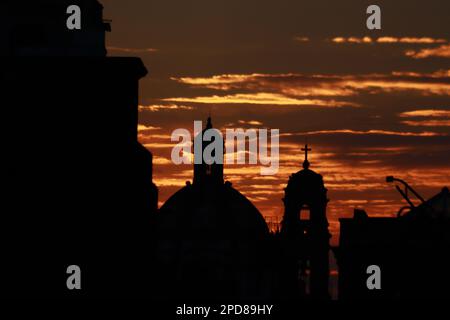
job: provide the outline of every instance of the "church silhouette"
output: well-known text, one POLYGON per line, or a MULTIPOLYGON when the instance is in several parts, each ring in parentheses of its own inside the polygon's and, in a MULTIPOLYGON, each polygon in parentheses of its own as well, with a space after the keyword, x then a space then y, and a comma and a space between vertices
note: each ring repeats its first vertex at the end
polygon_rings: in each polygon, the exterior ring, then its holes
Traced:
MULTIPOLYGON (((157 291, 160 297, 169 298, 220 299, 235 299, 248 300, 261 299, 304 298, 329 299, 328 285, 329 269, 329 235, 326 214, 327 198, 322 176, 309 169, 307 154, 311 149, 305 144, 305 159, 302 170, 292 175, 285 190, 285 211, 280 233, 270 233, 263 216, 250 201, 233 187, 230 181, 223 182, 223 163, 206 164, 203 159, 195 161, 193 183, 189 182, 166 201, 157 214, 156 223, 156 260, 158 279, 157 291), (300 212, 303 208, 310 211, 310 220, 300 220, 300 212), (305 284, 306 273, 310 273, 310 285, 305 284)), ((203 136, 208 129, 213 129, 211 116, 209 117, 205 129, 193 139, 202 146, 202 151, 215 141, 205 142, 203 136)))
MULTIPOLYGON (((352 219, 341 219, 340 246, 331 249, 326 210, 329 199, 322 176, 312 170, 308 158, 309 146, 305 144, 303 168, 289 177, 283 198, 284 212, 280 230, 271 232, 259 210, 228 181, 224 181, 223 164, 194 164, 193 180, 174 194, 158 210, 158 190, 152 179, 152 154, 137 141, 139 80, 148 72, 139 58, 114 58, 106 56, 105 33, 111 30, 109 21, 103 21, 101 4, 94 0, 34 0, 27 6, 18 6, 16 1, 3 1, 0 5, 0 85, 2 89, 2 144, 1 243, 2 261, 0 268, 3 277, 0 294, 6 297, 94 298, 140 297, 158 299, 260 300, 277 299, 330 299, 330 255, 335 254, 338 263, 340 299, 376 298, 449 297, 450 208, 448 188, 416 207, 411 203, 394 218, 373 218, 358 210, 352 219), (65 30, 65 7, 77 3, 88 16, 88 26, 74 35, 65 30), (368 265, 379 265, 383 273, 383 290, 369 290, 366 285, 368 265), (82 290, 68 290, 66 268, 76 264, 82 269, 82 290), (301 218, 301 211, 309 211, 309 219, 301 218)), ((204 130, 213 128, 210 117, 204 130)), ((195 138, 203 141, 203 132, 195 138)), ((389 182, 401 181, 390 176, 389 182)))

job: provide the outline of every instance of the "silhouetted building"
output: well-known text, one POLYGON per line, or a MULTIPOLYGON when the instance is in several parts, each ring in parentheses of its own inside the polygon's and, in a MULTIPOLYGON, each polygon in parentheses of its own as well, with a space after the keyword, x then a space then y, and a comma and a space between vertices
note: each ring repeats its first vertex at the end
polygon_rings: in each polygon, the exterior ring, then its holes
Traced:
POLYGON ((449 298, 450 278, 448 271, 450 267, 450 196, 448 188, 443 188, 441 192, 427 201, 423 200, 414 190, 401 180, 389 177, 388 181, 398 181, 402 183, 423 202, 416 207, 409 199, 408 192, 399 190, 410 205, 401 209, 396 217, 389 218, 375 217, 369 217, 361 211, 355 211, 355 216, 351 218, 340 219, 340 243, 336 253, 339 270, 339 299, 412 299, 449 298), (366 283, 369 276, 366 269, 371 265, 376 265, 380 267, 381 273, 381 290, 369 290, 366 283), (402 214, 405 209, 409 210, 406 214, 402 214))
MULTIPOLYGON (((269 231, 262 216, 253 204, 227 182, 223 182, 223 165, 218 163, 207 165, 201 158, 201 164, 194 164, 194 184, 189 183, 170 197, 160 209, 157 220, 157 257, 159 286, 155 290, 163 297, 182 297, 210 299, 237 298, 244 299, 265 298, 269 297, 271 286, 271 270, 268 266, 269 258, 269 231)), ((193 139, 201 142, 205 131, 213 127, 209 118, 206 129, 193 139)), ((202 142, 202 150, 211 142, 202 142)))
POLYGON ((106 56, 105 41, 105 32, 112 30, 109 23, 103 20, 103 6, 96 0, 2 0, 0 4, 0 56, 106 56), (78 5, 81 10, 81 30, 69 30, 66 25, 68 16, 67 8, 72 5, 78 5))
MULTIPOLYGON (((0 59, 0 85, 2 89, 2 178, 0 247, 2 252, 1 272, 4 278, 0 291, 1 295, 38 297, 55 296, 96 297, 145 296, 151 283, 152 221, 157 209, 157 189, 152 180, 152 154, 137 142, 138 103, 138 80, 148 73, 139 58, 105 58, 103 36, 80 34, 83 39, 65 41, 65 34, 49 34, 45 44, 27 40, 26 29, 31 33, 30 39, 34 39, 33 28, 26 27, 21 36, 14 27, 22 25, 22 15, 35 8, 33 20, 44 24, 61 22, 67 14, 59 9, 65 1, 34 1, 19 9, 15 2, 7 2, 9 12, 0 11, 2 16, 7 16, 12 27, 6 39, 14 39, 11 54, 0 59), (69 291, 66 286, 66 269, 71 264, 80 265, 82 272, 82 291, 69 291)), ((90 4, 93 11, 83 10, 85 21, 92 15, 92 27, 102 33, 101 6, 95 1, 83 1, 81 5, 90 4)), ((5 44, 5 37, 1 37, 0 44, 5 44)))
POLYGON ((285 208, 280 235, 285 255, 285 266, 284 281, 291 296, 303 296, 307 293, 312 298, 329 299, 328 287, 329 271, 329 240, 328 223, 326 215, 327 197, 327 190, 324 185, 322 176, 309 169, 308 153, 311 149, 305 144, 305 158, 302 170, 292 175, 285 190, 285 196, 283 200, 285 208), (301 219, 301 210, 309 211, 309 219, 301 219), (306 280, 308 274, 308 282, 306 280))

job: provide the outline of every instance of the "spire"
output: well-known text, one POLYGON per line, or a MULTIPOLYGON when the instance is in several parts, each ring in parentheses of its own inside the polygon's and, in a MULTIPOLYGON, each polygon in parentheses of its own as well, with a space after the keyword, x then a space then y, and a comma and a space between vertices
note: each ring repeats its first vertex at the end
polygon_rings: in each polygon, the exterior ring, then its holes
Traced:
POLYGON ((308 160, 308 151, 312 151, 312 149, 307 147, 309 146, 308 145, 306 141, 305 146, 305 147, 300 150, 305 152, 305 159, 303 163, 303 167, 304 169, 308 169, 310 165, 309 161, 308 160))
POLYGON ((211 116, 210 114, 207 120, 206 128, 204 129, 209 129, 213 128, 211 117, 211 116))

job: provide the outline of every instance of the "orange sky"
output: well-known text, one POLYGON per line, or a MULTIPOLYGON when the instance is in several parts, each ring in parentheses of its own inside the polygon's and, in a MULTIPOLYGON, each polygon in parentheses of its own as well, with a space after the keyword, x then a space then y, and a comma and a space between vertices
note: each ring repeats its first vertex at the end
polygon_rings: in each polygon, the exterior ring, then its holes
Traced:
POLYGON ((365 4, 360 1, 341 2, 320 0, 309 2, 286 0, 239 1, 235 0, 183 2, 134 0, 130 1, 104 0, 105 18, 112 19, 113 32, 106 37, 110 56, 140 56, 149 70, 149 75, 141 81, 139 139, 154 155, 154 179, 160 190, 161 203, 192 178, 192 167, 187 165, 175 166, 170 160, 172 129, 183 128, 193 131, 193 120, 205 120, 211 111, 215 128, 267 128, 280 130, 280 170, 276 176, 259 176, 259 166, 225 166, 225 177, 256 205, 263 215, 281 217, 283 209, 281 200, 289 175, 301 169, 303 156, 300 150, 307 136, 312 149, 309 157, 312 169, 323 175, 329 197, 328 216, 333 237, 333 245, 337 243, 339 217, 351 217, 354 207, 365 208, 370 216, 394 215, 404 203, 392 185, 385 183, 385 176, 394 175, 407 181, 426 199, 437 193, 445 186, 450 186, 450 34, 448 23, 449 2, 431 0, 423 7, 418 0, 379 1, 383 14, 382 30, 373 32, 365 29, 365 4))

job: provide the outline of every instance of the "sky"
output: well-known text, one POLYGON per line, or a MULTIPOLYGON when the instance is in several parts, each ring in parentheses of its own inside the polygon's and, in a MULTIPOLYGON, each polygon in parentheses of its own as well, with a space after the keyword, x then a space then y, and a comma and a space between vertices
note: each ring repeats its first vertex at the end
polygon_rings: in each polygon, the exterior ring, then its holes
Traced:
POLYGON ((327 210, 333 244, 338 244, 339 218, 352 216, 354 208, 364 208, 370 216, 394 216, 405 203, 392 184, 385 183, 385 176, 392 175, 405 180, 427 199, 450 184, 450 48, 449 1, 376 1, 382 11, 382 29, 373 31, 366 28, 366 8, 373 2, 365 1, 237 0, 128 0, 103 0, 104 18, 112 20, 112 32, 106 36, 109 56, 136 56, 142 59, 149 72, 140 84, 139 141, 154 154, 154 181, 159 188, 160 205, 193 177, 192 165, 173 165, 170 156, 174 143, 169 139, 174 129, 185 128, 193 132, 193 120, 205 120, 211 114, 215 128, 264 128, 280 130, 280 168, 277 175, 261 177, 258 165, 225 165, 225 178, 253 202, 267 220, 280 220, 283 213, 283 190, 291 174, 300 171, 304 157, 301 150, 306 138, 312 150, 308 157, 313 170, 323 175, 330 201, 327 210))

